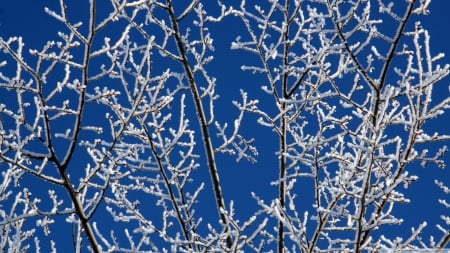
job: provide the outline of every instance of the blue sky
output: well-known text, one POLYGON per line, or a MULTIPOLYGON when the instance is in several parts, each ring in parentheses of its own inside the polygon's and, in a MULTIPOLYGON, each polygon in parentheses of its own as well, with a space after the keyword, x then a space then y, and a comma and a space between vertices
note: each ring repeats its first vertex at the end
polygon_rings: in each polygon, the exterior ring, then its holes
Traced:
MULTIPOLYGON (((278 145, 276 138, 263 138, 271 134, 271 130, 260 128, 243 128, 243 132, 259 140, 263 139, 265 143, 260 145, 269 148, 260 150, 259 162, 254 164, 246 162, 236 164, 226 157, 218 156, 219 164, 223 164, 222 178, 226 197, 234 200, 244 216, 250 215, 255 208, 249 193, 253 191, 274 196, 277 194, 276 188, 270 189, 270 180, 276 177, 278 171, 270 168, 278 166, 274 159, 273 147, 278 145)), ((64 28, 42 11, 45 6, 58 7, 58 1, 54 0, 33 1, 29 0, 18 0, 10 1, 0 0, 0 36, 4 38, 19 35, 23 37, 27 47, 41 48, 48 37, 54 38, 57 31, 64 28)), ((239 98, 239 89, 253 90, 251 83, 256 79, 248 73, 240 73, 240 64, 244 56, 228 50, 232 41, 240 32, 226 27, 219 27, 220 31, 214 45, 217 49, 216 61, 212 64, 214 72, 218 80, 218 91, 222 98, 219 102, 219 108, 231 108, 229 98, 239 98)), ((407 205, 399 207, 399 211, 405 213, 405 224, 417 225, 419 221, 429 219, 429 212, 440 207, 433 196, 443 196, 432 183, 435 177, 439 178, 443 181, 449 183, 449 175, 448 170, 442 170, 433 165, 431 165, 424 169, 418 166, 411 170, 419 176, 420 180, 408 190, 413 198, 420 203, 412 208, 407 205)), ((430 6, 430 15, 424 16, 420 23, 430 32, 432 50, 434 54, 441 52, 447 54, 441 64, 450 63, 450 1, 440 0, 434 0, 430 6)), ((446 116, 442 117, 439 122, 430 124, 430 131, 449 133, 450 115, 448 111, 446 116)), ((443 96, 449 95, 450 78, 446 78, 441 83, 443 96)), ((71 6, 82 10, 87 6, 78 3, 71 6)), ((437 231, 432 227, 438 220, 434 219, 429 221, 431 231, 437 231)), ((405 231, 394 228, 389 232, 396 234, 405 231)), ((5 103, 9 98, 0 97, 0 103, 5 103)), ((450 164, 450 154, 446 154, 445 160, 450 164)), ((234 21, 230 20, 227 26, 231 27, 234 21)), ((200 208, 208 208, 208 206, 200 204, 200 208)), ((245 120, 255 120, 251 116, 245 120)), ((86 12, 80 11, 80 15, 86 12)), ((46 188, 45 183, 41 187, 46 188)))

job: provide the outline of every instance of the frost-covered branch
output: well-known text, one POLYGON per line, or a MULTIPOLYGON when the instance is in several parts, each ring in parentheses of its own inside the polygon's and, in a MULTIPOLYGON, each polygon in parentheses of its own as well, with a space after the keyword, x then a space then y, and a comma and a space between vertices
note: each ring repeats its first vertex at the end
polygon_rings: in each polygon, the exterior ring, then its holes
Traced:
MULTIPOLYGON (((369 252, 432 249, 444 249, 449 243, 449 218, 443 213, 429 212, 441 219, 439 224, 418 220, 408 221, 398 207, 416 205, 416 198, 406 189, 420 180, 424 172, 419 167, 428 167, 426 172, 431 177, 440 177, 435 168, 445 169, 450 135, 443 127, 439 132, 430 131, 450 108, 450 97, 444 83, 450 71, 443 54, 434 54, 430 33, 418 22, 428 16, 430 1, 403 0, 390 3, 380 0, 343 1, 326 0, 240 1, 232 3, 228 1, 117 0, 76 3, 60 0, 55 7, 43 10, 59 24, 59 30, 41 36, 50 36, 43 45, 27 45, 21 37, 0 38, 0 249, 4 251, 145 252, 369 252), (386 232, 394 227, 400 231, 397 236, 386 232), (245 175, 244 181, 228 173, 245 175)), ((443 193, 448 193, 447 183, 438 178, 435 183, 443 193)), ((450 206, 444 196, 436 199, 444 209, 450 206)))

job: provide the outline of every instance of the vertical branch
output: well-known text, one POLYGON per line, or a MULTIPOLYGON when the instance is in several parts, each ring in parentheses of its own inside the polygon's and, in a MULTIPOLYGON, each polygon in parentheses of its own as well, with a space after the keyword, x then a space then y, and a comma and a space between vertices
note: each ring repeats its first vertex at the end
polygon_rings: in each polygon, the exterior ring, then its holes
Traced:
MULTIPOLYGON (((76 212, 85 231, 94 253, 100 252, 98 242, 95 236, 88 217, 86 214, 83 206, 77 192, 75 190, 67 172, 67 168, 74 155, 80 132, 81 132, 82 120, 84 114, 86 90, 85 88, 81 88, 78 110, 74 128, 74 134, 65 157, 64 157, 62 162, 57 164, 58 169, 64 181, 64 185, 70 196, 75 207, 76 212)), ((89 76, 88 72, 89 68, 91 49, 95 33, 96 13, 96 0, 90 0, 89 25, 89 33, 85 48, 83 67, 83 87, 87 87, 89 76)), ((61 4, 62 11, 65 12, 65 4, 62 0, 61 4)), ((70 27, 66 19, 67 24, 66 25, 70 27)), ((56 160, 56 154, 53 154, 56 160)))
MULTIPOLYGON (((65 170, 60 169, 60 173, 62 173, 62 176, 64 180, 64 186, 67 190, 74 204, 77 215, 79 218, 82 226, 85 231, 94 253, 100 253, 100 251, 98 247, 99 245, 92 228, 89 219, 86 215, 82 204, 78 196, 78 195, 73 187, 71 182, 69 176, 65 170)), ((62 168, 59 165, 58 168, 62 168)))
MULTIPOLYGON (((201 127, 208 163, 213 183, 214 191, 220 219, 224 226, 226 226, 226 232, 229 232, 229 226, 224 212, 226 208, 219 175, 215 158, 214 150, 209 130, 205 112, 193 71, 190 65, 180 32, 178 23, 173 6, 172 0, 168 0, 168 7, 169 13, 174 30, 174 34, 177 45, 182 61, 183 66, 186 72, 192 94, 199 118, 199 122, 201 127)), ((230 248, 232 244, 231 236, 227 235, 227 247, 230 248)))
MULTIPOLYGON (((157 162, 158 167, 161 174, 166 185, 172 203, 176 212, 177 218, 180 224, 183 234, 185 238, 189 244, 190 250, 193 250, 193 248, 187 225, 184 221, 183 216, 181 212, 181 209, 176 199, 175 192, 170 181, 169 177, 165 171, 162 159, 158 153, 156 149, 152 135, 149 130, 145 123, 140 119, 141 125, 148 139, 149 144, 152 152, 157 162)), ((197 246, 197 252, 199 249, 197 246)))
MULTIPOLYGON (((382 92, 385 85, 387 76, 401 38, 402 38, 408 21, 411 16, 416 0, 409 1, 409 3, 406 11, 399 25, 394 41, 389 49, 387 59, 384 64, 381 71, 380 80, 376 88, 376 101, 373 108, 372 119, 372 128, 377 129, 380 122, 377 120, 382 117, 379 111, 383 103, 382 92)), ((370 168, 368 168, 367 179, 366 177, 367 182, 364 188, 364 193, 361 199, 361 213, 359 221, 359 229, 358 229, 355 252, 359 252, 361 248, 369 238, 372 230, 363 231, 361 224, 362 215, 365 215, 365 207, 364 200, 370 188, 371 168, 374 162, 374 154, 372 153, 370 158, 371 158, 370 168)), ((377 208, 376 213, 380 214, 387 204, 391 193, 388 193, 387 196, 377 208)), ((408 142, 408 147, 405 153, 405 157, 407 158, 412 149, 415 137, 410 135, 410 139, 408 142)), ((395 182, 398 179, 404 170, 406 164, 401 164, 394 178, 395 182)), ((370 138, 377 133, 372 132, 370 138)), ((411 132, 414 132, 415 128, 411 128, 411 132)), ((377 150, 374 146, 372 150, 377 150)))
MULTIPOLYGON (((286 181, 287 159, 287 134, 288 122, 287 115, 283 113, 281 126, 280 147, 280 153, 281 151, 280 158, 280 175, 279 196, 280 206, 283 210, 285 209, 286 189, 286 181)), ((278 230, 278 252, 280 253, 284 252, 284 242, 285 238, 283 221, 279 219, 278 230)), ((281 107, 284 113, 287 106, 285 101, 283 102, 281 107)))
MULTIPOLYGON (((282 118, 281 125, 280 148, 281 155, 280 168, 280 176, 279 195, 280 207, 285 211, 286 202, 286 187, 287 153, 287 140, 288 118, 286 112, 287 104, 283 101, 281 104, 282 118)), ((284 47, 283 58, 283 92, 283 97, 288 98, 288 73, 287 69, 289 65, 289 59, 288 55, 290 47, 289 42, 289 26, 290 28, 289 19, 289 10, 290 2, 291 1, 287 0, 285 8, 283 12, 284 16, 285 28, 282 35, 282 39, 284 47)), ((280 253, 284 252, 285 244, 285 235, 283 222, 284 221, 280 220, 278 226, 278 252, 280 253)))

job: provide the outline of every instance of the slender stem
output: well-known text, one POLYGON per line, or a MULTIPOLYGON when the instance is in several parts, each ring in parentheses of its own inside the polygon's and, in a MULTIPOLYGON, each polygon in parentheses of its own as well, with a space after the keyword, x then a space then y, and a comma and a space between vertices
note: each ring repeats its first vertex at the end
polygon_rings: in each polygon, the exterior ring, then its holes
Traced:
MULTIPOLYGON (((286 110, 287 106, 286 102, 281 102, 281 110, 283 114, 282 119, 281 125, 280 148, 280 160, 280 169, 279 182, 280 180, 279 189, 279 197, 280 207, 285 211, 286 191, 286 180, 287 160, 286 156, 287 152, 287 139, 288 117, 286 114, 286 110)), ((284 12, 284 21, 287 24, 285 29, 282 34, 284 43, 283 54, 283 64, 285 70, 289 65, 289 56, 290 46, 288 42, 289 41, 290 23, 289 13, 290 5, 290 1, 286 1, 286 4, 284 12)), ((285 246, 285 236, 284 225, 282 220, 280 220, 278 226, 278 252, 283 253, 285 246)), ((283 97, 288 99, 288 81, 289 75, 286 70, 283 76, 283 97)), ((304 78, 302 76, 301 80, 304 78)))
MULTIPOLYGON (((86 89, 81 91, 80 97, 78 113, 75 124, 75 129, 73 139, 70 144, 66 156, 62 162, 62 163, 57 162, 58 169, 64 181, 64 185, 70 196, 75 207, 76 212, 82 226, 87 236, 94 253, 100 252, 99 245, 89 221, 89 218, 86 214, 82 203, 78 195, 73 186, 68 174, 67 169, 74 155, 77 142, 81 129, 83 114, 84 114, 86 89)), ((90 7, 89 36, 84 53, 84 57, 83 83, 85 87, 87 86, 89 74, 88 74, 91 50, 95 33, 96 13, 96 0, 92 0, 90 7)), ((55 152, 53 154, 53 155, 57 161, 55 152)))
POLYGON ((448 244, 449 244, 450 240, 450 232, 447 232, 447 235, 445 237, 438 246, 438 252, 440 252, 445 249, 448 244))
MULTIPOLYGON (((411 17, 413 8, 415 4, 416 0, 410 2, 405 13, 394 40, 389 51, 388 57, 383 66, 380 77, 380 82, 377 88, 376 93, 376 100, 372 115, 372 124, 375 129, 378 123, 379 116, 378 116, 382 101, 382 91, 385 84, 388 72, 390 65, 394 58, 396 50, 403 35, 405 29, 409 19, 411 17)), ((358 241, 357 250, 362 245, 368 240, 372 230, 368 230, 362 234, 364 235, 358 234, 358 241)), ((381 213, 384 208, 389 201, 391 193, 389 192, 386 198, 383 199, 381 204, 377 208, 377 214, 381 213)), ((401 164, 396 175, 395 174, 394 180, 398 179, 404 170, 406 164, 401 164)), ((414 143, 415 136, 414 135, 409 143, 411 148, 407 149, 405 158, 408 157, 414 143)), ((410 130, 414 132, 415 127, 410 130)))
MULTIPOLYGON (((225 232, 229 232, 229 226, 225 214, 222 212, 226 210, 226 208, 222 190, 213 147, 204 108, 192 68, 191 68, 179 29, 178 22, 173 7, 172 0, 168 0, 168 7, 169 13, 174 30, 174 34, 179 52, 182 59, 182 63, 185 69, 188 79, 191 91, 197 111, 199 117, 199 121, 202 131, 203 142, 205 146, 206 153, 214 190, 219 215, 221 221, 226 228, 225 232)), ((227 235, 227 247, 229 248, 233 245, 231 236, 227 235)))
MULTIPOLYGON (((185 238, 189 244, 190 250, 193 250, 193 246, 187 225, 184 221, 180 206, 177 201, 174 190, 170 182, 169 176, 167 174, 164 168, 163 162, 156 149, 152 136, 145 123, 140 119, 141 125, 148 138, 150 147, 153 154, 157 162, 159 169, 167 188, 172 203, 176 212, 177 218, 179 222, 183 232, 185 238)), ((200 250, 197 246, 197 251, 201 251, 200 250)), ((182 204, 185 205, 185 203, 182 204)))
POLYGON ((66 189, 67 189, 70 196, 75 207, 75 210, 80 220, 80 222, 86 234, 91 245, 92 251, 95 253, 100 253, 100 251, 98 247, 99 245, 89 221, 89 219, 86 215, 82 204, 77 194, 72 185, 68 175, 66 171, 60 169, 60 171, 64 180, 64 185, 66 189))
MULTIPOLYGON (((280 174, 279 178, 280 182, 279 187, 279 196, 280 208, 285 209, 286 187, 286 175, 287 161, 286 157, 287 147, 287 142, 286 138, 287 130, 287 116, 283 115, 282 121, 280 141, 281 160, 280 163, 280 174)), ((280 253, 284 252, 284 242, 285 238, 283 221, 280 219, 278 226, 278 252, 280 253)), ((285 111, 286 103, 282 103, 282 110, 285 111)))

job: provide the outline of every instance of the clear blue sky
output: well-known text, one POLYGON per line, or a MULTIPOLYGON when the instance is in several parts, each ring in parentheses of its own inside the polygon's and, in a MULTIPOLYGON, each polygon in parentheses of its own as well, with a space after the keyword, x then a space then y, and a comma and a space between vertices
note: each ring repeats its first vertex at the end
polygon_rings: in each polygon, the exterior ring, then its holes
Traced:
MULTIPOLYGON (((43 6, 52 6, 57 7, 57 0, 0 0, 0 36, 5 37, 22 35, 27 46, 40 48, 47 39, 48 34, 54 39, 57 30, 63 27, 43 12, 43 6)), ((253 201, 248 194, 252 191, 263 192, 269 180, 279 173, 275 170, 270 171, 267 167, 273 165, 274 157, 273 152, 269 148, 269 151, 262 150, 259 158, 259 162, 255 164, 245 163, 236 164, 227 162, 222 177, 225 186, 234 186, 224 188, 227 199, 235 199, 238 206, 245 207, 249 201, 253 201), (255 175, 261 175, 255 180, 248 180, 255 175)), ((429 197, 436 194, 443 196, 432 183, 433 178, 427 176, 433 173, 449 185, 449 170, 441 170, 432 165, 424 169, 419 168, 413 170, 421 179, 410 189, 412 195, 423 204, 419 205, 399 207, 406 215, 406 223, 416 226, 420 220, 427 219, 429 212, 438 207, 435 198, 429 197)), ((433 53, 443 52, 447 55, 441 63, 450 63, 450 1, 444 0, 434 0, 431 4, 429 16, 424 16, 422 20, 423 27, 430 31, 433 53)), ((221 103, 226 106, 228 96, 238 97, 240 85, 244 82, 250 82, 252 79, 242 80, 239 74, 230 74, 229 70, 239 71, 239 65, 237 61, 241 56, 224 54, 216 55, 218 59, 226 62, 226 66, 218 64, 216 72, 218 78, 219 92, 223 92, 221 103), (226 88, 220 84, 226 84, 226 88)), ((439 124, 433 124, 429 127, 434 130, 450 134, 450 111, 446 116, 442 118, 439 124)), ((224 47, 229 48, 231 41, 235 36, 234 35, 222 40, 215 40, 215 48, 224 47)), ((255 129, 244 130, 259 139, 266 134, 271 134, 269 130, 255 129)), ((447 78, 440 84, 445 87, 449 87, 450 83, 450 78, 447 78)), ((270 146, 276 146, 278 142, 269 140, 265 145, 270 146)), ((450 154, 446 155, 445 159, 450 166, 450 154)), ((0 103, 4 103, 8 99, 0 96, 0 103)), ((256 206, 252 203, 249 207, 248 214, 250 214, 250 209, 256 206)), ((442 90, 449 96, 449 90, 447 88, 442 90)), ((433 220, 429 222, 432 227, 437 220, 433 220)), ((394 234, 398 232, 394 228, 390 231, 394 234)), ((76 8, 84 8, 82 4, 76 8)), ((252 89, 249 85, 244 89, 252 89)), ((275 187, 271 192, 276 193, 275 187)), ((238 32, 230 30, 229 33, 238 32)))

